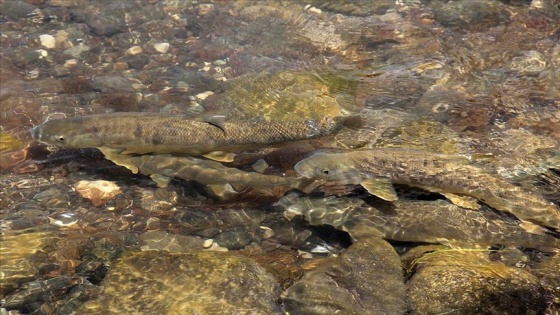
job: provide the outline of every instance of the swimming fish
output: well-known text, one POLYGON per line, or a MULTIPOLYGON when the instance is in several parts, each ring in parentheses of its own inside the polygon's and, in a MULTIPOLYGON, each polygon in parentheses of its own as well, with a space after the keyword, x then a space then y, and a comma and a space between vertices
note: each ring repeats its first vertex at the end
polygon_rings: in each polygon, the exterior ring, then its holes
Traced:
POLYGON ((165 187, 173 176, 187 180, 193 180, 202 184, 213 185, 217 184, 246 185, 274 188, 280 186, 290 188, 294 188, 298 187, 300 180, 294 177, 287 177, 272 175, 268 175, 252 172, 246 172, 239 169, 225 166, 219 162, 190 156, 183 156, 179 157, 168 154, 144 155, 139 156, 120 154, 115 149, 105 148, 99 148, 107 158, 118 165, 126 167, 134 173, 141 173, 149 176, 161 187, 165 187))
POLYGON ((319 152, 297 163, 294 168, 300 175, 325 181, 346 184, 360 184, 372 194, 389 201, 398 200, 392 184, 403 184, 442 194, 454 203, 463 207, 478 208, 475 198, 498 210, 511 213, 522 221, 526 230, 536 233, 543 233, 538 225, 548 227, 560 232, 560 209, 536 193, 515 185, 478 167, 470 165, 468 157, 432 153, 419 150, 388 148, 358 150, 340 153, 319 152))
POLYGON ((119 149, 124 154, 169 153, 179 153, 193 155, 204 155, 212 159, 229 162, 233 160, 232 153, 238 150, 318 137, 332 133, 342 128, 348 118, 344 117, 326 118, 319 120, 279 121, 226 121, 224 116, 215 115, 200 119, 193 119, 183 116, 175 116, 153 113, 143 113, 121 112, 122 113, 101 114, 49 120, 42 124, 33 128, 31 132, 34 139, 50 144, 78 148, 94 148, 105 147, 119 149))
POLYGON ((560 248, 560 239, 548 234, 540 235, 532 234, 527 232, 515 222, 503 220, 490 211, 474 211, 454 205, 444 200, 428 201, 398 201, 391 203, 381 201, 373 202, 367 202, 362 199, 354 197, 336 197, 332 196, 321 198, 302 197, 295 193, 290 193, 279 200, 276 204, 284 210, 285 216, 291 219, 295 216, 301 215, 312 225, 329 225, 348 232, 353 238, 358 240, 362 237, 376 236, 395 241, 438 243, 449 246, 462 248, 500 246, 520 246, 550 252, 558 252, 560 248))

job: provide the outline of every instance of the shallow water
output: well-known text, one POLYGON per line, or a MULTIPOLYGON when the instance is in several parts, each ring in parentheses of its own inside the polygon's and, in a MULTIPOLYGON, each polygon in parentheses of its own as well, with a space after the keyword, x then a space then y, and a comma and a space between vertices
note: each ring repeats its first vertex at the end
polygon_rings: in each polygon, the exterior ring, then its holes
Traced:
MULTIPOLYGON (((110 1, 58 0, 0 1, 0 121, 0 214, 2 237, 2 293, 5 308, 23 313, 69 313, 91 298, 115 259, 143 248, 174 251, 226 250, 238 251, 259 261, 286 288, 327 257, 336 256, 351 244, 348 235, 328 227, 312 227, 299 218, 289 222, 272 206, 288 189, 245 185, 217 186, 176 179, 166 188, 160 188, 149 178, 114 165, 94 149, 59 149, 32 141, 29 129, 49 119, 124 111, 195 115, 207 112, 225 114, 229 119, 284 120, 360 115, 363 125, 275 151, 243 152, 229 167, 279 176, 295 176, 292 165, 315 149, 403 147, 433 152, 474 156, 472 163, 560 204, 560 4, 553 0, 470 1, 410 0, 388 1, 217 1, 205 3, 185 0, 110 1), (161 241, 147 242, 145 233, 155 231, 188 238, 166 248, 161 241), (67 276, 64 281, 43 284, 45 295, 22 293, 26 285, 67 276), (99 192, 100 179, 117 185, 108 192, 99 192), (281 265, 269 257, 284 257, 281 265)), ((554 278, 541 285, 549 292, 549 314, 558 310, 558 281, 554 278)), ((333 187, 330 193, 350 193, 355 187, 333 187)), ((409 197, 412 190, 401 187, 409 197)))

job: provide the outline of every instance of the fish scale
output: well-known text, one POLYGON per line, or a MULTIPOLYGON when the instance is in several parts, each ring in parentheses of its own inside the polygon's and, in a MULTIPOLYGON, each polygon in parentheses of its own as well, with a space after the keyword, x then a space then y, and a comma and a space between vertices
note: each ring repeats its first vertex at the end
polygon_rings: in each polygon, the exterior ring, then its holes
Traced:
POLYGON ((497 210, 508 212, 523 220, 560 231, 560 210, 553 204, 536 193, 515 185, 496 175, 486 172, 482 169, 469 164, 469 159, 462 156, 455 156, 433 153, 417 150, 386 148, 367 150, 359 150, 340 153, 317 153, 299 162, 295 167, 296 171, 303 176, 337 182, 353 184, 358 184, 370 179, 379 180, 386 180, 392 183, 418 187, 433 191, 473 197, 484 202, 497 210))

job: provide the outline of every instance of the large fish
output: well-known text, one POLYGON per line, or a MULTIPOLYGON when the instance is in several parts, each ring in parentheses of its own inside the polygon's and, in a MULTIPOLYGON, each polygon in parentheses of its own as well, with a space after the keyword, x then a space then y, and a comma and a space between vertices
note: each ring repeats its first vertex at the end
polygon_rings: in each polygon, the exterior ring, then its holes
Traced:
POLYGON ((524 227, 529 231, 540 233, 536 224, 560 231, 560 209, 536 193, 515 185, 498 176, 471 165, 467 157, 445 155, 416 150, 387 148, 360 150, 338 153, 323 152, 317 153, 295 164, 295 171, 306 177, 346 184, 360 184, 371 193, 391 202, 398 199, 391 184, 403 184, 440 193, 458 205, 474 208, 479 208, 475 200, 470 200, 469 197, 477 199, 498 210, 509 212, 524 222, 524 227))
POLYGON ((358 240, 362 237, 377 236, 387 239, 399 241, 437 243, 455 247, 519 246, 538 249, 542 251, 557 252, 560 248, 560 239, 550 235, 536 235, 527 232, 515 222, 505 221, 489 211, 474 211, 454 205, 444 200, 428 201, 397 201, 391 204, 380 201, 369 203, 359 198, 339 197, 313 198, 301 197, 293 192, 280 199, 277 205, 281 207, 288 218, 301 214, 311 225, 329 225, 348 232, 353 238, 358 240))
POLYGON ((126 167, 134 173, 141 173, 149 176, 161 187, 165 187, 171 178, 176 177, 184 179, 196 181, 202 184, 211 185, 216 188, 224 184, 249 186, 260 191, 266 191, 271 193, 275 191, 281 194, 286 191, 293 188, 299 188, 300 185, 309 185, 305 181, 294 177, 289 177, 272 175, 268 175, 252 172, 247 172, 234 168, 227 167, 220 163, 215 161, 188 156, 179 157, 167 154, 145 155, 137 155, 139 156, 120 154, 115 149, 101 148, 106 158, 118 165, 126 167))
POLYGON ((124 154, 169 153, 180 153, 192 155, 204 155, 210 158, 222 161, 230 161, 234 158, 230 153, 238 150, 318 137, 332 133, 340 129, 348 119, 343 117, 329 118, 318 120, 278 121, 225 121, 222 116, 210 116, 203 119, 190 119, 184 116, 175 116, 152 113, 139 113, 123 112, 121 113, 102 114, 50 120, 32 129, 33 138, 46 143, 62 146, 78 148, 93 148, 106 147, 120 150, 124 154))

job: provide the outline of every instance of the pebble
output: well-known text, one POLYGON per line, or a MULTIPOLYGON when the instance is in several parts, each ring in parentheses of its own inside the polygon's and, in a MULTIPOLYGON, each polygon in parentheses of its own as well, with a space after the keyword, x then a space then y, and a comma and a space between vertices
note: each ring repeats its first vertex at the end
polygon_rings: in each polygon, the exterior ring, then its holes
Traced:
POLYGON ((212 247, 213 243, 214 245, 214 240, 212 239, 208 239, 206 240, 205 240, 203 244, 203 248, 207 249, 211 247, 212 247))
POLYGON ((129 67, 135 69, 142 69, 145 65, 149 63, 150 59, 148 55, 142 54, 137 54, 139 55, 134 55, 130 57, 127 61, 129 67))
POLYGON ((238 250, 244 248, 252 242, 253 238, 251 234, 243 227, 235 227, 217 235, 214 239, 217 244, 230 250, 238 250))
POLYGON ((67 67, 66 67, 62 65, 56 65, 51 72, 51 74, 55 77, 62 77, 66 76, 70 74, 70 72, 67 67))
POLYGON ((170 45, 168 44, 170 43, 156 43, 158 44, 154 44, 153 46, 155 50, 161 53, 166 53, 168 50, 170 45))
POLYGON ((196 99, 197 98, 201 100, 205 100, 208 96, 210 96, 214 94, 212 91, 205 91, 207 92, 203 92, 196 95, 196 99))
POLYGON ((44 48, 52 49, 56 47, 56 40, 54 36, 48 34, 44 34, 39 36, 40 41, 42 46, 46 47, 44 48))
POLYGON ((113 182, 104 180, 82 180, 73 185, 73 186, 80 195, 85 198, 90 200, 94 206, 100 206, 104 204, 108 200, 113 198, 122 192, 119 186, 113 182))
POLYGON ((72 68, 76 66, 78 62, 78 60, 74 59, 69 59, 65 61, 63 66, 68 69, 72 68))
POLYGON ((141 46, 132 46, 125 52, 129 55, 135 55, 139 54, 143 52, 143 50, 141 46))
POLYGON ((79 58, 82 53, 90 50, 90 47, 85 45, 76 45, 78 46, 71 47, 65 50, 64 49, 64 54, 70 55, 71 56, 75 58, 79 58))

